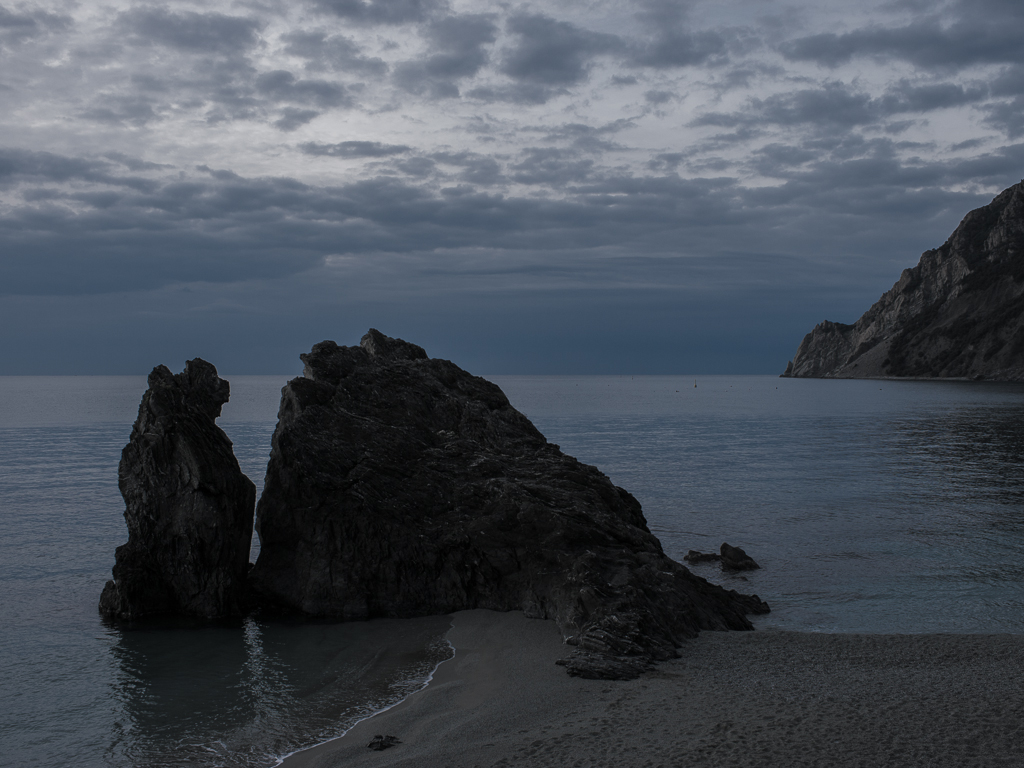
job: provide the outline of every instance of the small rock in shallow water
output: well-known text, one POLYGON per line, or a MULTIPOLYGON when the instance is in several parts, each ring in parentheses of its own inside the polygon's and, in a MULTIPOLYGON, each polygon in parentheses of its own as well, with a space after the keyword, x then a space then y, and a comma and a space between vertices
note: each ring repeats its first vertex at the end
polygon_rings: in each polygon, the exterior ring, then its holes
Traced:
POLYGON ((381 751, 401 742, 397 737, 389 735, 375 735, 367 747, 376 751, 381 751))
POLYGON ((738 547, 734 547, 724 542, 721 546, 721 560, 722 568, 728 570, 748 570, 759 569, 760 567, 744 550, 738 547))

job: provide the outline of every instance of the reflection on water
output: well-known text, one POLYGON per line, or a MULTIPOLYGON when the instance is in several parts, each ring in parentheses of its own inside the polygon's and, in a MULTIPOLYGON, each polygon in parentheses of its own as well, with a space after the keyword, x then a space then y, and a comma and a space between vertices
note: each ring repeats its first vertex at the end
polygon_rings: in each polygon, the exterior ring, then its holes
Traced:
POLYGON ((116 630, 117 640, 112 650, 120 668, 111 684, 113 697, 121 703, 121 712, 106 756, 110 764, 120 766, 183 766, 187 765, 270 766, 276 757, 339 735, 359 719, 394 702, 420 687, 439 662, 450 656, 450 646, 442 639, 450 624, 446 616, 403 621, 387 620, 341 624, 273 622, 250 619, 233 625, 211 626, 162 625, 116 630))

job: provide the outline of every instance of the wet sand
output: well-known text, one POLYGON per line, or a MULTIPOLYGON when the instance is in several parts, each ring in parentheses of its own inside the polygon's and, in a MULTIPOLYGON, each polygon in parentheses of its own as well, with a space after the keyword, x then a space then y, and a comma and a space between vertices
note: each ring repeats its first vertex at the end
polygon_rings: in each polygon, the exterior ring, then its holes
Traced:
POLYGON ((331 768, 335 766, 395 766, 425 768, 485 766, 727 766, 777 768, 793 766, 911 767, 1024 766, 1024 635, 837 635, 760 630, 754 632, 706 633, 682 646, 680 659, 658 665, 654 671, 635 681, 592 681, 571 678, 553 663, 567 651, 554 622, 526 619, 522 614, 471 611, 456 613, 449 639, 456 648, 456 657, 440 666, 429 686, 392 709, 359 723, 344 737, 285 759, 284 768, 331 768), (366 747, 375 734, 396 735, 402 743, 379 753, 366 747))

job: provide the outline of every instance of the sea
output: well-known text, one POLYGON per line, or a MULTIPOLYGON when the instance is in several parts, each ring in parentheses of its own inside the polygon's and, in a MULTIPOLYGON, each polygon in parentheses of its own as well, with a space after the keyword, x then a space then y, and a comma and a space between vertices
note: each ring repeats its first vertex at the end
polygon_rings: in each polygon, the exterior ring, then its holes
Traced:
MULTIPOLYGON (((689 550, 716 551, 723 542, 744 548, 762 567, 742 574, 726 574, 714 563, 691 567, 700 577, 766 599, 773 612, 754 619, 756 628, 848 633, 1024 633, 1024 385, 982 382, 823 381, 752 376, 492 376, 514 405, 565 452, 599 468, 640 501, 649 525, 669 555, 680 560, 689 550)), ((269 768, 289 753, 343 734, 354 723, 420 689, 451 652, 447 617, 343 623, 247 619, 208 626, 169 623, 130 629, 104 624, 97 612, 98 598, 126 534, 116 469, 147 383, 144 377, 23 377, 0 378, 0 766, 212 766, 269 768)), ((261 490, 282 386, 290 376, 228 376, 232 394, 219 422, 232 440, 242 468, 261 490)))

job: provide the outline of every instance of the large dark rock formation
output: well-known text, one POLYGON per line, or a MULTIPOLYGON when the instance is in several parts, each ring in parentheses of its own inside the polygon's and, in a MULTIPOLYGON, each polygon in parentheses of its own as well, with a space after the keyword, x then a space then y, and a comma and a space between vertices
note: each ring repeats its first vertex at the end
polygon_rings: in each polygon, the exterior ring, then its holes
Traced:
POLYGON ((211 618, 241 614, 245 610, 246 580, 253 525, 255 486, 241 471, 228 438, 215 422, 229 396, 229 383, 218 377, 215 367, 199 358, 188 362, 183 373, 174 375, 162 365, 152 371, 128 445, 123 449, 118 475, 120 489, 126 503, 125 517, 129 532, 128 542, 117 548, 112 581, 108 581, 100 598, 100 612, 110 618, 128 620, 154 615, 179 615, 211 618))
POLYGON ((302 356, 306 374, 285 386, 256 525, 262 548, 250 580, 263 599, 289 610, 344 619, 414 616, 477 608, 524 611, 528 616, 554 619, 576 651, 566 664, 571 674, 614 677, 633 676, 654 660, 673 658, 680 641, 706 629, 751 629, 745 614, 769 610, 762 601, 710 584, 667 557, 647 526, 638 501, 598 471, 564 454, 512 407, 497 385, 471 375, 446 360, 429 359, 422 348, 371 330, 355 348, 324 341, 302 356))
POLYGON ((905 270, 897 283, 853 325, 824 321, 804 338, 783 376, 841 378, 910 377, 1024 380, 1024 181, 1000 193, 989 205, 970 212, 942 247, 924 253, 916 267, 905 270))

